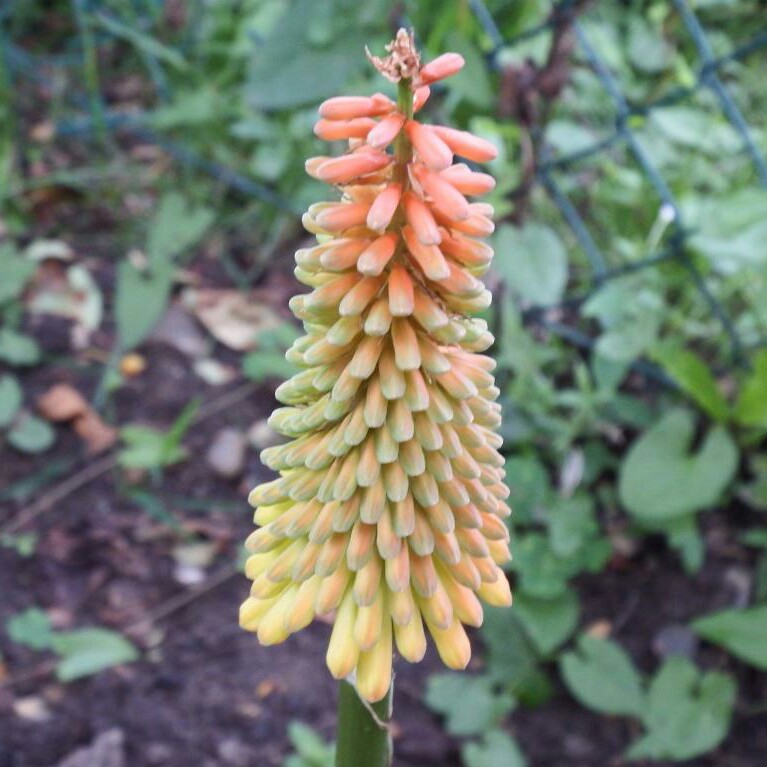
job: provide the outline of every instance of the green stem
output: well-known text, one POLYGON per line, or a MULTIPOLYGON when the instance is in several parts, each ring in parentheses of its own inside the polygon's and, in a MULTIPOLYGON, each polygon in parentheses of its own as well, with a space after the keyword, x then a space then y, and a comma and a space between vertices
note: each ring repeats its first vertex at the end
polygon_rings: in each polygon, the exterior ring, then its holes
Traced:
POLYGON ((376 704, 369 704, 362 701, 353 685, 341 680, 339 686, 336 767, 389 767, 392 763, 392 745, 388 726, 392 710, 392 685, 384 699, 376 704))
MULTIPOLYGON (((403 79, 398 83, 397 104, 397 111, 405 115, 406 120, 411 120, 413 116, 413 93, 410 79, 403 79)), ((410 142, 404 130, 402 130, 397 137, 395 143, 395 155, 398 167, 396 171, 404 173, 406 165, 410 162, 412 155, 412 151, 410 142)))

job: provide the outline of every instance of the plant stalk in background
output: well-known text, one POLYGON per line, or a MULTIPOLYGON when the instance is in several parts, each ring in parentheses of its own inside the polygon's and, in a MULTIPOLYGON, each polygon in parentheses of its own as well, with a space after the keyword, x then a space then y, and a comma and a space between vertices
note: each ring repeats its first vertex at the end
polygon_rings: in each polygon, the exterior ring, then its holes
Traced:
POLYGON ((446 666, 465 668, 472 652, 464 627, 482 624, 481 600, 500 607, 511 603, 509 584, 500 566, 509 559, 508 534, 503 518, 510 513, 497 428, 501 419, 491 359, 481 354, 494 341, 484 321, 469 316, 488 307, 491 296, 479 278, 487 270, 493 250, 479 239, 493 232, 492 207, 465 199, 493 189, 493 178, 452 160, 456 154, 476 163, 495 158, 495 146, 466 132, 420 123, 413 118, 429 98, 429 84, 457 72, 464 64, 459 54, 446 54, 422 66, 411 35, 401 29, 384 58, 370 57, 377 70, 399 87, 396 103, 384 95, 332 98, 322 104, 315 132, 324 140, 349 142, 345 154, 308 159, 307 173, 340 189, 341 201, 313 204, 303 218, 305 227, 317 236, 318 245, 296 252, 296 276, 313 291, 291 299, 291 311, 304 322, 305 333, 287 354, 303 370, 278 388, 276 397, 287 406, 274 412, 269 423, 290 441, 263 451, 262 460, 280 476, 256 488, 250 495, 259 529, 248 539, 247 575, 253 580, 251 595, 241 607, 241 624, 266 644, 279 643, 321 614, 335 614, 326 660, 333 677, 353 683, 362 701, 350 701, 347 686, 341 688, 339 764, 386 764, 388 735, 368 704, 384 700, 391 687, 393 647, 410 663, 423 659, 428 630, 446 666), (362 731, 371 733, 365 762, 359 751, 362 731))

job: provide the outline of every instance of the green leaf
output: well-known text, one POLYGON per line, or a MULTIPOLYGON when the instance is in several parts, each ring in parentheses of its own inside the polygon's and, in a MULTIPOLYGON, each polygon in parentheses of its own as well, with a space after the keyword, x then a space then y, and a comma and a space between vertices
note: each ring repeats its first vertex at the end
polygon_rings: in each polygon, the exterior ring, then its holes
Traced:
POLYGON ((195 399, 185 407, 169 429, 165 432, 149 427, 137 425, 126 425, 120 431, 120 436, 125 445, 118 455, 118 462, 123 468, 144 469, 160 468, 172 465, 184 459, 187 453, 181 443, 183 437, 194 421, 200 406, 200 399, 195 399))
POLYGON ((550 546, 553 552, 560 557, 568 557, 573 555, 589 541, 598 535, 599 529, 594 510, 594 501, 583 492, 568 499, 560 498, 553 503, 549 511, 549 524, 548 529, 550 546))
POLYGON ((42 452, 48 449, 55 440, 55 433, 52 427, 46 422, 25 412, 16 421, 7 434, 9 443, 19 451, 32 454, 42 452))
POLYGON ((549 656, 571 636, 577 625, 579 614, 579 604, 577 594, 569 587, 562 595, 553 599, 540 599, 532 597, 522 591, 515 595, 513 609, 519 617, 526 631, 539 653, 544 656, 549 656))
POLYGON ((288 736, 290 741, 300 758, 300 764, 310 767, 333 767, 335 752, 334 746, 325 742, 314 729, 300 722, 294 721, 288 725, 288 736))
POLYGON ((445 725, 448 732, 456 736, 476 735, 485 732, 514 707, 514 700, 507 694, 495 692, 488 677, 448 672, 431 676, 427 683, 425 702, 431 709, 444 715, 446 719, 445 725))
POLYGON ((735 417, 742 425, 767 428, 767 349, 763 349, 753 356, 753 368, 743 385, 735 407, 735 417))
POLYGON ((50 620, 46 613, 37 608, 28 608, 28 609, 9 618, 6 623, 8 635, 12 641, 37 650, 43 650, 51 647, 53 636, 50 620))
POLYGON ((97 11, 92 17, 100 26, 112 35, 124 40, 134 46, 137 50, 150 57, 167 64, 180 71, 186 70, 189 66, 180 52, 163 44, 154 38, 142 32, 137 26, 124 24, 116 18, 97 11))
POLYGON ((721 646, 744 661, 763 670, 767 670, 767 604, 747 609, 734 609, 721 611, 698 619, 692 623, 692 629, 706 640, 721 646))
POLYGON ((173 280, 173 267, 169 264, 158 265, 149 272, 142 272, 129 261, 125 260, 118 265, 115 305, 115 314, 121 350, 129 350, 141 343, 149 334, 161 317, 167 304, 173 280))
POLYGON ((543 306, 555 304, 562 298, 567 281, 567 254, 563 245, 555 231, 549 227, 538 223, 531 222, 520 228, 509 225, 501 225, 494 238, 494 245, 496 253, 495 268, 512 291, 528 302, 543 306))
POLYGON ((506 459, 505 469, 510 485, 514 489, 511 499, 514 509, 514 521, 529 522, 539 519, 551 493, 549 476, 545 467, 535 456, 512 456, 506 459))
POLYGON ((646 21, 638 14, 632 14, 629 20, 629 31, 627 45, 627 51, 629 59, 634 67, 643 72, 654 74, 661 72, 667 68, 671 62, 673 51, 660 34, 646 21))
MULTIPOLYGON (((727 402, 718 388, 710 368, 694 353, 674 343, 667 342, 659 345, 654 349, 651 356, 654 361, 661 366, 677 385, 687 394, 707 413, 716 420, 721 421, 727 420, 729 413, 727 402)), ((764 395, 765 413, 767 413, 767 395, 764 395)))
POLYGON ((187 453, 181 446, 168 446, 165 433, 150 427, 134 425, 126 425, 120 431, 120 436, 126 446, 118 453, 118 462, 123 468, 134 469, 149 469, 165 467, 183 460, 187 453))
POLYGON ((626 755, 628 759, 667 759, 683 761, 710 751, 723 741, 729 729, 736 693, 736 685, 730 677, 718 672, 710 672, 700 675, 696 667, 686 658, 675 656, 668 659, 653 679, 648 690, 646 711, 642 719, 648 733, 631 746, 626 755))
POLYGON ((214 212, 205 207, 191 205, 180 193, 170 192, 163 196, 149 227, 147 246, 147 256, 151 265, 155 267, 173 259, 182 254, 198 242, 216 218, 214 212))
POLYGON ((718 502, 734 474, 738 460, 738 451, 727 431, 719 425, 710 430, 697 453, 689 453, 695 427, 693 416, 686 410, 676 409, 667 413, 632 445, 621 467, 619 483, 620 500, 626 508, 642 520, 662 521, 700 510, 718 502))
POLYGON ((135 646, 122 635, 116 632, 99 628, 86 628, 54 634, 52 648, 60 658, 56 669, 58 680, 65 682, 91 675, 113 666, 136 660, 139 656, 135 646))
POLYGON ((512 609, 486 607, 481 631, 483 640, 487 648, 487 673, 494 683, 502 686, 523 703, 533 706, 543 704, 551 695, 551 684, 545 672, 541 669, 535 647, 526 632, 520 618, 512 609))
POLYGON ((560 660, 560 669, 567 687, 577 700, 590 709, 603 713, 641 717, 644 707, 644 697, 641 686, 641 679, 625 651, 616 642, 582 635, 578 641, 577 650, 564 654, 560 660))
POLYGON ((0 329, 0 361, 4 361, 14 366, 31 366, 39 362, 41 356, 39 348, 35 340, 12 329, 6 327, 0 329))
POLYGON ((462 750, 462 760, 464 767, 526 767, 527 762, 515 740, 505 732, 501 730, 492 730, 485 734, 481 741, 477 743, 467 743, 462 750))
POLYGON ((10 375, 5 375, 0 380, 0 427, 6 427, 12 422, 22 403, 23 395, 20 387, 16 378, 10 375))
POLYGON ((459 32, 454 31, 446 37, 446 49, 460 53, 464 58, 465 64, 462 70, 456 75, 450 78, 446 83, 450 93, 481 109, 489 109, 493 106, 495 94, 484 59, 473 43, 459 32))
POLYGON ((664 301, 643 275, 629 275, 608 282, 593 294, 584 305, 582 311, 585 316, 597 318, 604 329, 595 346, 595 353, 608 360, 626 363, 632 361, 654 343, 662 318, 664 301))
POLYGON ((158 130, 167 131, 181 128, 188 129, 193 128, 200 132, 211 128, 209 124, 226 118, 229 113, 227 105, 222 102, 221 94, 218 89, 211 85, 191 89, 180 88, 174 95, 171 102, 160 107, 151 113, 151 123, 158 130))
POLYGON ((540 533, 529 533, 518 539, 515 546, 514 556, 510 566, 518 575, 520 589, 532 597, 542 599, 556 599, 566 593, 568 580, 577 573, 577 563, 572 559, 558 557, 551 548, 546 538, 540 533))
POLYGON ((367 63, 362 55, 364 39, 374 52, 381 50, 371 35, 370 23, 365 17, 368 11, 378 27, 382 27, 386 16, 385 4, 380 2, 362 4, 357 8, 349 6, 341 14, 328 0, 294 0, 287 4, 285 12, 275 25, 266 41, 258 45, 251 56, 245 93, 247 102, 255 108, 268 110, 292 108, 307 104, 316 104, 339 91, 351 76, 365 70, 367 63), (327 34, 317 34, 331 19, 332 25, 327 34), (323 72, 323 78, 316 78, 317 72, 323 72))
POLYGON ((24 258, 19 255, 11 244, 4 243, 0 245, 0 305, 19 296, 27 283, 35 273, 37 266, 33 261, 24 258))
POLYGON ((298 337, 299 333, 294 325, 286 322, 279 326, 260 333, 258 339, 258 348, 244 356, 242 360, 242 370, 245 375, 255 381, 261 381, 272 378, 286 379, 296 373, 296 366, 285 358, 285 352, 298 337))
POLYGON ((695 514, 689 514, 679 517, 675 517, 656 526, 666 534, 669 545, 680 554, 685 569, 688 574, 694 574, 698 572, 703 564, 705 553, 705 544, 698 528, 697 521, 695 514))

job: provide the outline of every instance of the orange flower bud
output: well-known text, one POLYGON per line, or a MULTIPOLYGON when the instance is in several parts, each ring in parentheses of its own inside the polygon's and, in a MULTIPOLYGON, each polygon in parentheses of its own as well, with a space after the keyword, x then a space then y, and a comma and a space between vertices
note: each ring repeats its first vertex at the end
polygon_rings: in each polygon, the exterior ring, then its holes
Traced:
POLYGON ((445 53, 423 66, 420 71, 420 82, 426 85, 453 75, 462 69, 465 64, 464 58, 459 53, 445 53))

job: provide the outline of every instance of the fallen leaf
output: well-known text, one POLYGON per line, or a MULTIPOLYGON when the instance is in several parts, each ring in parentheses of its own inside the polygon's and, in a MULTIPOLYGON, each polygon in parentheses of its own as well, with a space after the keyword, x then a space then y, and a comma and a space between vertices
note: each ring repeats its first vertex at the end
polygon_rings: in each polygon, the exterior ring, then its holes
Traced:
POLYGON ((79 392, 68 384, 56 384, 38 399, 38 412, 49 421, 56 422, 69 421, 81 415, 89 409, 88 403, 79 392))
POLYGON ((118 434, 117 430, 105 423, 97 413, 91 409, 73 421, 73 429, 86 444, 90 453, 97 454, 105 451, 116 442, 118 434))
POLYGON ((117 430, 105 423, 78 391, 68 384, 56 384, 38 399, 37 405, 38 411, 46 420, 53 422, 70 422, 76 434, 85 442, 89 452, 93 454, 100 453, 112 446, 117 439, 117 430))
POLYGON ((236 351, 248 351, 258 347, 258 338, 264 331, 280 327, 285 322, 271 307, 256 299, 255 295, 235 290, 201 289, 202 290, 188 289, 183 294, 184 303, 213 336, 224 345, 236 351))
POLYGON ((91 333, 99 327, 103 314, 103 297, 99 287, 88 270, 81 264, 75 264, 67 267, 62 261, 66 256, 65 244, 54 241, 40 241, 37 250, 27 250, 29 257, 44 262, 38 270, 25 303, 29 312, 33 314, 47 314, 70 319, 86 332, 91 333))

